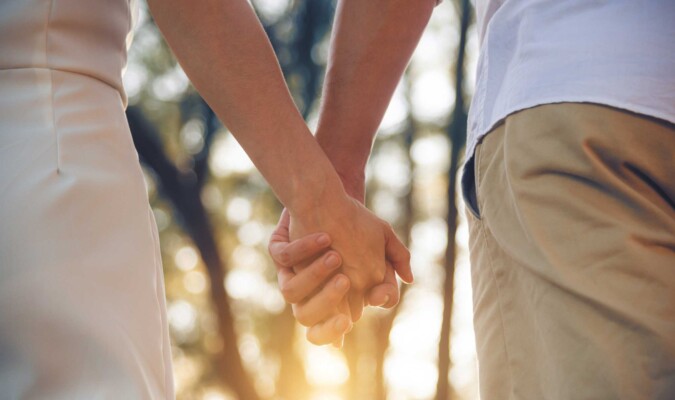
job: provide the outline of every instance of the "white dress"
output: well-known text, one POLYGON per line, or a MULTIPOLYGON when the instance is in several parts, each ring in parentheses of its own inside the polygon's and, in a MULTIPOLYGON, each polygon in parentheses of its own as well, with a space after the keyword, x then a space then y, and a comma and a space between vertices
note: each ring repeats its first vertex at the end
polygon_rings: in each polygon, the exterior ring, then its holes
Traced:
POLYGON ((156 226, 149 206, 144 181, 124 113, 126 102, 120 75, 126 62, 126 40, 131 28, 131 8, 128 0, 1 0, 0 5, 0 399, 169 399, 174 397, 161 263, 156 226))

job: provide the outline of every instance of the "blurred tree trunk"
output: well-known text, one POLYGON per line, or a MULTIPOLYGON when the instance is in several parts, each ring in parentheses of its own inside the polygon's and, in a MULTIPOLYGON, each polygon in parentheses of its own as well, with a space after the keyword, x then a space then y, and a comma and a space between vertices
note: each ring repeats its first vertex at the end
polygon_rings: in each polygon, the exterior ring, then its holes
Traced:
POLYGON ((287 305, 283 312, 275 318, 271 326, 275 327, 272 346, 280 358, 280 367, 279 376, 277 382, 277 394, 279 399, 288 400, 306 400, 309 395, 309 389, 302 360, 295 351, 294 346, 296 333, 295 322, 291 307, 287 305))
POLYGON ((224 286, 226 271, 225 263, 219 251, 207 213, 201 201, 199 179, 195 173, 183 173, 169 160, 164 151, 155 127, 145 118, 140 109, 132 106, 127 109, 127 115, 134 143, 143 162, 157 175, 160 191, 173 206, 183 226, 198 249, 210 276, 211 296, 218 320, 219 331, 224 343, 224 347, 215 360, 219 372, 241 400, 257 400, 259 397, 244 367, 238 348, 233 316, 224 286))
POLYGON ((362 350, 360 346, 362 344, 361 335, 363 326, 359 325, 354 326, 353 330, 345 336, 343 351, 347 362, 347 367, 349 371, 349 378, 346 383, 346 399, 357 399, 362 388, 358 385, 364 380, 358 374, 358 369, 359 359, 362 355, 362 350))
POLYGON ((463 95, 464 77, 464 63, 467 31, 470 18, 470 6, 468 0, 460 0, 460 8, 460 38, 455 66, 455 107, 451 123, 448 128, 448 132, 451 142, 451 155, 448 173, 449 182, 447 193, 448 204, 447 219, 447 243, 444 266, 445 274, 443 288, 443 315, 438 353, 438 376, 436 400, 447 400, 455 397, 448 380, 451 365, 450 352, 450 343, 454 288, 454 279, 456 255, 457 208, 456 197, 457 176, 459 168, 461 151, 463 150, 466 138, 466 114, 463 95))
MULTIPOLYGON (((387 388, 384 373, 384 363, 387 351, 390 344, 390 334, 395 320, 401 308, 397 306, 396 308, 377 318, 375 332, 375 400, 386 400, 387 396, 387 388)), ((411 244, 410 234, 414 223, 414 165, 410 151, 417 129, 415 121, 411 113, 409 112, 406 123, 406 128, 403 134, 406 152, 407 161, 411 171, 410 173, 411 179, 409 189, 403 200, 403 219, 400 230, 402 242, 409 248, 411 244)), ((403 300, 408 286, 402 285, 401 287, 399 305, 403 300)), ((406 73, 406 93, 410 93, 409 81, 406 73)), ((408 101, 410 103, 409 94, 408 101)))

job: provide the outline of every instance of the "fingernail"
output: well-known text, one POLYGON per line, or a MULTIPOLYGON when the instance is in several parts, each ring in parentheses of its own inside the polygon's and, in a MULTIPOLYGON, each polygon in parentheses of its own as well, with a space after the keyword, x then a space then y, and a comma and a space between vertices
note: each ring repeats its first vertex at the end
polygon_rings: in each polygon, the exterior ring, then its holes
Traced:
POLYGON ((344 343, 344 335, 342 335, 339 339, 335 340, 332 344, 333 347, 337 349, 341 349, 343 347, 344 343))
POLYGON ((330 239, 328 235, 322 234, 316 240, 319 245, 324 246, 329 244, 330 243, 330 239))
POLYGON ((386 295, 384 299, 384 301, 380 306, 380 307, 384 307, 385 306, 389 303, 390 299, 390 296, 388 295, 386 295))
POLYGON ((341 290, 346 290, 348 286, 348 281, 346 277, 340 276, 337 279, 335 284, 338 289, 341 290))
POLYGON ((329 268, 330 269, 337 267, 339 264, 339 258, 334 253, 330 253, 326 258, 324 262, 325 266, 329 268))
POLYGON ((347 328, 348 322, 346 317, 340 317, 336 319, 336 321, 334 325, 336 330, 340 332, 344 332, 347 328))

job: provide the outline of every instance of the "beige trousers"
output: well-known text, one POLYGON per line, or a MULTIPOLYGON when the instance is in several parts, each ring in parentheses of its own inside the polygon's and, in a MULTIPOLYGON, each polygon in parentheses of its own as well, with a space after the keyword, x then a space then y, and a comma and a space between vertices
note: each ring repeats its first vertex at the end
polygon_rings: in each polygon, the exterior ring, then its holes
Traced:
POLYGON ((475 166, 465 174, 465 195, 472 210, 469 214, 474 310, 482 400, 527 399, 675 399, 675 127, 666 123, 599 105, 566 103, 540 106, 513 114, 483 140, 475 155, 475 166))

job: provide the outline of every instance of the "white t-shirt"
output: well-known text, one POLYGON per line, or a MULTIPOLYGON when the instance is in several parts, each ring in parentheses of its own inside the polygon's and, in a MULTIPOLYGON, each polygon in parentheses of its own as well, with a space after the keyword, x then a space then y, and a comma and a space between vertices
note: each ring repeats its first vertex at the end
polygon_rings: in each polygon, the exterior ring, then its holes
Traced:
POLYGON ((476 17, 481 49, 477 69, 477 85, 469 113, 467 155, 472 155, 478 140, 511 113, 537 105, 561 102, 590 102, 612 106, 675 123, 675 0, 475 0, 476 17))

